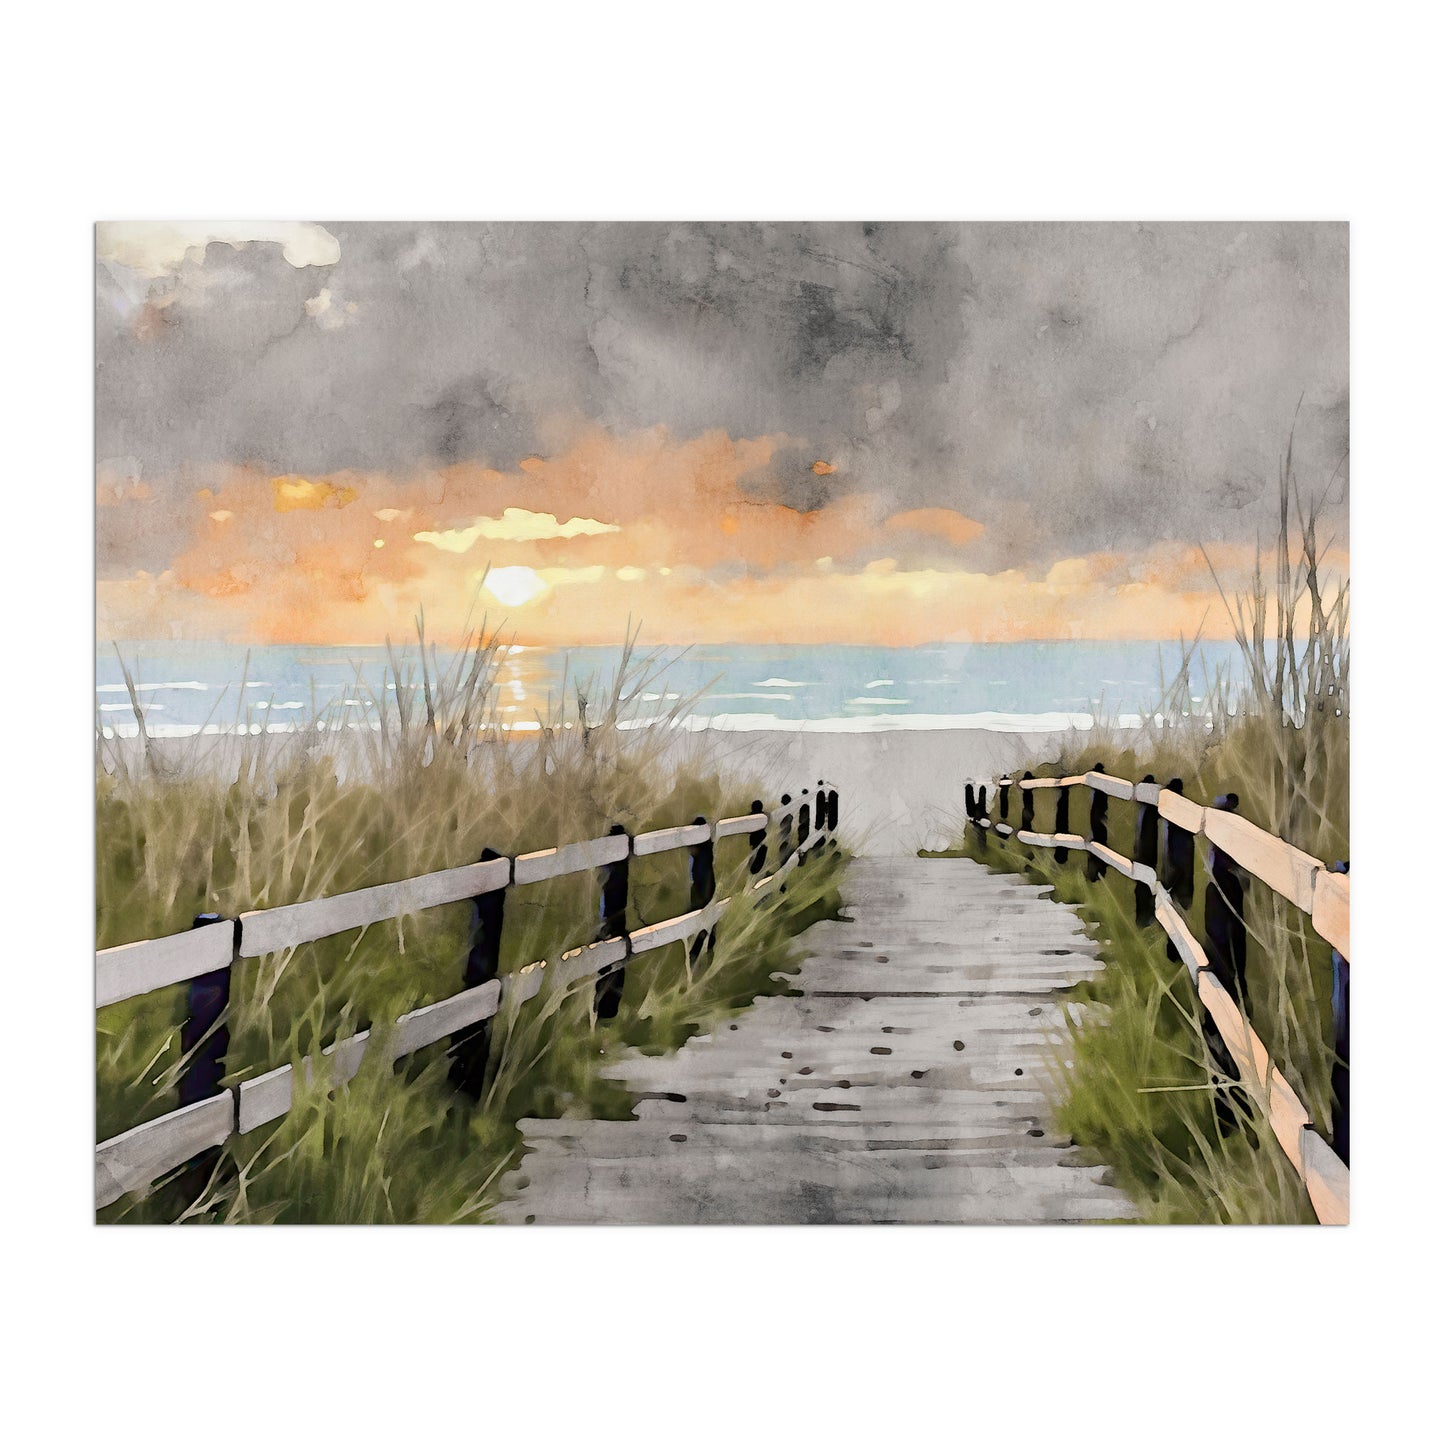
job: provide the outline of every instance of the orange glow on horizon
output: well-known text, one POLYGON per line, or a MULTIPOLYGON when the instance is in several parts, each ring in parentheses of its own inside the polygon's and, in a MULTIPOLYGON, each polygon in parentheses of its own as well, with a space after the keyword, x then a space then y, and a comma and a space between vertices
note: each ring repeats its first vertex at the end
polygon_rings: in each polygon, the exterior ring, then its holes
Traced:
MULTIPOLYGON (((631 621, 651 643, 845 642, 904 645, 950 640, 1170 638, 1180 634, 1231 637, 1230 620, 1198 548, 1162 542, 1139 554, 1099 553, 990 573, 977 550, 983 524, 945 506, 893 511, 884 498, 862 490, 834 496, 809 513, 764 499, 772 458, 799 442, 786 436, 734 439, 719 431, 680 441, 661 428, 620 436, 592 426, 556 455, 529 457, 508 473, 469 463, 400 476, 349 471, 326 477, 271 476, 243 467, 217 468, 185 485, 97 478, 99 542, 103 551, 108 529, 174 536, 167 566, 98 582, 98 631, 101 639, 188 638, 258 642, 351 643, 406 634, 421 607, 438 642, 459 639, 483 612, 525 644, 617 643, 631 621)), ((1227 587, 1253 571, 1253 545, 1209 549, 1227 587)))

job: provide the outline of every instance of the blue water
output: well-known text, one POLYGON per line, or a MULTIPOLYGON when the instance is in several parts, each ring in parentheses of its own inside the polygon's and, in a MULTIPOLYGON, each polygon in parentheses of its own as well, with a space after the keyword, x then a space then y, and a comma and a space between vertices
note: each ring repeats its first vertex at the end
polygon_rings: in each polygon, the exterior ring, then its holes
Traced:
MULTIPOLYGON (((895 649, 853 646, 707 646, 645 650, 639 656, 654 663, 628 699, 628 710, 638 721, 657 716, 694 694, 693 726, 869 731, 905 728, 978 727, 1007 731, 1086 726, 1096 716, 1131 718, 1154 712, 1162 687, 1179 671, 1178 643, 1027 642, 960 644, 895 649)), ((292 729, 321 717, 333 728, 376 726, 380 708, 393 709, 397 683, 384 648, 147 643, 123 646, 153 736, 292 729)), ((514 648, 500 663, 498 711, 505 725, 525 732, 564 701, 573 714, 577 683, 595 698, 617 672, 618 648, 514 648)), ((97 718, 107 732, 134 735, 135 723, 114 649, 97 648, 97 718)), ((1235 664, 1235 645, 1215 642, 1196 649, 1190 693, 1203 696, 1205 674, 1235 664)), ((400 654, 403 688, 415 689, 419 676, 415 649, 400 654)))

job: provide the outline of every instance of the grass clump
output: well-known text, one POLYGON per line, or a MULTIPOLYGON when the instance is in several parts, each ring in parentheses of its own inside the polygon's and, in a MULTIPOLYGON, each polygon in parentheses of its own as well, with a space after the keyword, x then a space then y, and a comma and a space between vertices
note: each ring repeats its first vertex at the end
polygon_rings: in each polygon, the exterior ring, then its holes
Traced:
MULTIPOLYGON (((234 914, 357 889, 476 861, 485 847, 507 855, 594 837, 619 823, 630 833, 747 810, 754 793, 722 778, 699 738, 674 728, 686 699, 645 727, 627 727, 626 699, 655 683, 655 666, 628 642, 614 683, 600 692, 588 682, 526 735, 503 732, 495 694, 504 644, 482 631, 444 665, 419 628, 419 651, 392 654, 375 729, 336 730, 327 709, 292 734, 243 729, 219 739, 150 739, 138 706, 136 738, 97 737, 97 947, 183 931, 199 912, 234 914)), ((391 1064, 374 1048, 355 1077, 337 1089, 323 1072, 298 1086, 292 1111, 143 1197, 128 1197, 100 1212, 103 1221, 447 1222, 484 1219, 518 1147, 517 1118, 574 1112, 626 1118, 630 1100, 597 1069, 627 1044, 672 1049, 722 1012, 744 1006, 795 962, 789 939, 819 911, 833 907, 838 854, 800 871, 783 897, 764 895, 726 911, 712 947, 693 963, 680 944, 630 963, 618 1018, 595 1028, 590 979, 505 1008, 495 1020, 488 1075, 478 1104, 452 1088, 445 1042, 391 1064)), ((400 1014, 460 991, 471 923, 470 905, 461 902, 239 963, 232 971, 226 1085, 302 1059, 369 1027, 381 1037, 400 1014)), ((181 984, 97 1011, 97 1137, 103 1140, 176 1107, 186 990, 181 984)), ((598 915, 598 882, 589 874, 509 889, 502 940, 502 974, 592 940, 598 915)), ((687 911, 686 852, 633 859, 629 927, 687 911)), ((747 838, 732 838, 716 846, 717 895, 734 894, 747 876, 747 838)))

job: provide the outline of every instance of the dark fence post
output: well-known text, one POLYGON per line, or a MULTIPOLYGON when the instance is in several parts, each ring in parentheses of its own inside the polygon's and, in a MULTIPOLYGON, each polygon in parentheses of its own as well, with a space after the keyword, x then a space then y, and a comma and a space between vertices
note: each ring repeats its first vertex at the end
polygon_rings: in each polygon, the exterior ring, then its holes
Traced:
POLYGON ((965 784, 965 814, 967 819, 972 820, 977 818, 974 785, 970 782, 965 784))
MULTIPOLYGON (((629 838, 628 853, 619 861, 605 865, 601 870, 600 924, 595 941, 627 937, 626 916, 628 900, 630 854, 631 844, 629 838)), ((619 964, 598 979, 595 991, 595 1012, 598 1020, 609 1020, 616 1017, 622 997, 625 980, 625 967, 619 964)), ((623 836, 626 829, 620 824, 613 824, 609 830, 609 837, 623 836)))
POLYGON ((800 856, 800 865, 806 861, 806 846, 810 833, 812 810, 808 795, 810 790, 804 788, 797 813, 797 846, 800 856))
MULTIPOLYGON (((1245 968, 1247 936, 1244 920, 1244 877, 1236 862, 1217 844, 1211 844, 1207 855, 1205 903, 1204 907, 1205 949, 1212 970, 1229 991, 1242 1011, 1246 1011, 1248 998, 1245 968)), ((1238 795, 1232 793, 1215 798, 1212 806, 1219 811, 1232 812, 1238 809, 1238 795)))
MULTIPOLYGON (((229 1004, 232 968, 228 966, 197 976, 189 981, 187 991, 187 1018, 181 1029, 182 1055, 190 1055, 178 1082, 179 1103, 184 1107, 210 1097, 220 1091, 220 1082, 225 1072, 225 1058, 229 1043, 229 1027, 224 1020, 229 1004)), ((217 925, 228 921, 214 913, 203 913, 194 917, 192 929, 217 925)), ((240 928, 237 922, 232 924, 233 932, 240 928)))
MULTIPOLYGON (((778 853, 778 863, 780 867, 787 862, 792 852, 792 813, 785 813, 779 822, 778 853)), ((791 795, 784 793, 780 800, 781 805, 785 808, 791 803, 791 795)))
MULTIPOLYGON (((1035 804, 1034 789, 1021 789, 1020 818, 1020 831, 1033 831, 1035 804)), ((1032 781, 1034 776, 1031 771, 1024 771, 1023 781, 1032 781)))
MULTIPOLYGON (((498 889, 473 898, 469 949, 463 973, 463 988, 480 987, 498 976, 506 890, 498 889)), ((472 1025, 452 1036, 450 1078, 454 1087, 474 1100, 480 1100, 490 1051, 493 1020, 489 1018, 472 1025)), ((480 862, 494 861, 502 855, 487 847, 480 855, 480 862)))
POLYGON ((819 778, 814 803, 814 830, 820 834, 824 831, 826 824, 826 797, 824 780, 819 778))
MULTIPOLYGON (((748 866, 749 874, 754 876, 762 873, 766 865, 767 853, 767 826, 766 821, 763 827, 749 834, 750 853, 748 866)), ((764 813, 762 801, 755 798, 751 805, 751 812, 755 815, 764 813)))
MULTIPOLYGON (((1179 912, 1185 913, 1192 907, 1194 894, 1194 836, 1186 829, 1165 819, 1164 827, 1164 870, 1162 883, 1179 912)), ((1169 791, 1183 795, 1182 779, 1175 777, 1166 786, 1169 791)))
MULTIPOLYGON (((1108 839, 1107 824, 1108 794, 1098 788, 1092 788, 1089 815, 1089 840, 1106 846, 1108 839)), ((1107 866, 1090 852, 1085 859, 1085 872, 1086 880, 1093 882, 1103 878, 1107 866)), ((1102 763, 1095 763, 1094 771, 1102 774, 1105 770, 1102 763)))
MULTIPOLYGON (((1066 835, 1069 831, 1069 805, 1071 788, 1061 786, 1058 791, 1054 832, 1066 835)), ((1068 861, 1069 849, 1061 846, 1055 849, 1055 862, 1062 865, 1068 861)))
POLYGON ((830 788, 828 795, 828 826, 830 833, 835 833, 838 826, 839 812, 838 791, 834 788, 830 788))
MULTIPOLYGON (((1350 964, 1337 950, 1332 950, 1332 1003, 1335 1061, 1331 1073, 1333 1097, 1331 1141, 1342 1162, 1348 1167, 1350 1160, 1349 1077, 1349 1048, 1350 964)), ((1349 862, 1335 862, 1329 871, 1345 874, 1349 873, 1349 862)))
POLYGON ((1007 778, 1001 778, 998 783, 997 794, 999 813, 999 820, 1006 822, 1009 815, 1009 803, 1011 780, 1007 778))
MULTIPOLYGON (((1134 861, 1157 871, 1159 863, 1158 854, 1158 809, 1155 803, 1140 802, 1138 806, 1135 841, 1134 861)), ((1140 927, 1155 920, 1155 902, 1153 889, 1146 881, 1135 881, 1135 902, 1136 922, 1140 927)), ((1141 782, 1145 784, 1154 784, 1154 776, 1147 773, 1141 782)))
MULTIPOLYGON (((1204 904, 1204 950, 1211 969, 1236 1002, 1242 1015, 1246 1017, 1248 1003, 1246 969, 1247 934, 1244 921, 1244 877, 1236 862, 1217 844, 1210 844, 1206 857, 1206 884, 1204 904)), ((1243 1121, 1254 1143, 1253 1130, 1247 1125, 1252 1113, 1244 1090, 1238 1087, 1216 1089, 1215 1106, 1222 1133, 1227 1134, 1243 1121)), ((1239 1069, 1212 1020, 1206 1016, 1205 1035, 1220 1075, 1237 1083, 1240 1077, 1239 1069)), ((1212 807, 1230 813, 1238 809, 1239 797, 1232 793, 1215 798, 1212 807)))
MULTIPOLYGON (((713 840, 709 837, 706 841, 689 847, 690 910, 694 911, 707 906, 715 898, 716 884, 713 840)), ((711 946, 713 930, 703 930, 691 940, 689 951, 690 962, 696 962, 706 947, 711 946)), ((694 819, 695 826, 706 824, 706 818, 699 816, 694 819)))

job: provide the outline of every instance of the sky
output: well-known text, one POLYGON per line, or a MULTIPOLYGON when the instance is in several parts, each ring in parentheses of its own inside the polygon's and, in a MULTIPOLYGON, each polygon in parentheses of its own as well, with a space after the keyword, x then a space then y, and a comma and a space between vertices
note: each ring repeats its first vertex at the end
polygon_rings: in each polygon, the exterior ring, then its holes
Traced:
POLYGON ((434 638, 457 638, 483 615, 525 644, 612 643, 639 625, 645 642, 870 642, 1230 635, 1210 563, 1228 588, 1242 584, 1277 532, 1280 460, 1291 435, 1300 490, 1322 499, 1339 566, 1348 566, 1348 230, 1343 224, 526 224, 113 222, 97 227, 97 628, 100 639, 363 644, 407 636, 421 607, 434 638))

